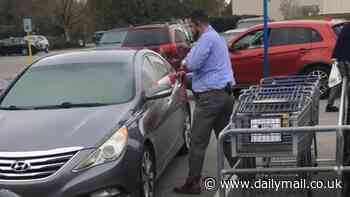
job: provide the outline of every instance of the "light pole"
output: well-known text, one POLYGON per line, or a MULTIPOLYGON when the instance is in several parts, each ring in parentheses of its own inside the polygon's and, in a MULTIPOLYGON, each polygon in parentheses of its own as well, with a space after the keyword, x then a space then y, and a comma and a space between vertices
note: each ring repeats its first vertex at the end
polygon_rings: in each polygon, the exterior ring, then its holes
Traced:
POLYGON ((269 9, 269 1, 271 0, 263 0, 264 2, 263 10, 264 14, 264 64, 263 75, 264 77, 268 77, 269 75, 269 57, 268 53, 269 45, 269 32, 268 25, 269 19, 268 15, 269 9))

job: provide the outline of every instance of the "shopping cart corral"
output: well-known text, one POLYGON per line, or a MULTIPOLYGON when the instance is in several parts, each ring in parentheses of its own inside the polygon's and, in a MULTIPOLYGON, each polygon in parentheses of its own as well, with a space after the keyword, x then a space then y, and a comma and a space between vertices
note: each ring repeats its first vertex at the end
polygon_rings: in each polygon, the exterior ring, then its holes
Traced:
MULTIPOLYGON (((347 78, 343 78, 343 87, 342 91, 338 125, 332 126, 318 126, 319 94, 319 78, 315 76, 292 76, 290 77, 279 77, 263 79, 259 86, 254 86, 247 90, 243 91, 233 112, 230 124, 221 132, 218 142, 218 171, 219 183, 228 178, 228 176, 237 175, 239 179, 244 179, 245 176, 257 178, 258 177, 270 177, 278 175, 288 175, 290 179, 303 179, 307 181, 312 180, 312 176, 317 172, 334 172, 338 178, 342 178, 343 172, 350 171, 350 167, 343 165, 344 157, 344 138, 343 132, 347 132, 350 128, 350 126, 343 125, 347 118, 346 110, 348 105, 346 87, 348 82, 347 78), (336 154, 335 165, 318 165, 318 160, 316 134, 324 132, 336 132, 336 154), (237 164, 231 169, 224 169, 223 142, 229 140, 232 142, 232 156, 239 158, 237 164), (288 160, 288 165, 279 165, 284 163, 288 160)), ((311 189, 305 189, 297 196, 312 196, 311 189)), ((229 194, 224 188, 219 186, 220 197, 223 197, 229 194)), ((341 190, 337 190, 338 196, 342 196, 341 190)))

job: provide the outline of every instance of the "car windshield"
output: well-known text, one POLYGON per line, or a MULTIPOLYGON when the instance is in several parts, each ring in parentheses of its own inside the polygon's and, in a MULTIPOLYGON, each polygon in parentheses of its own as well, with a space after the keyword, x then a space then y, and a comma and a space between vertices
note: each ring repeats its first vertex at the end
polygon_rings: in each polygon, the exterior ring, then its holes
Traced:
POLYGON ((31 67, 25 72, 9 91, 2 100, 0 106, 1 109, 8 108, 40 107, 45 106, 59 106, 63 104, 72 104, 76 105, 83 104, 97 104, 102 105, 124 103, 132 99, 135 91, 134 84, 134 68, 124 61, 119 63, 87 63, 55 65, 31 67))
POLYGON ((157 45, 167 43, 170 41, 169 34, 166 29, 143 29, 141 30, 133 30, 128 32, 124 42, 124 44, 131 46, 133 45, 138 46, 157 45))
POLYGON ((110 31, 112 32, 108 32, 104 33, 100 40, 99 44, 119 44, 123 42, 127 33, 127 31, 110 31))

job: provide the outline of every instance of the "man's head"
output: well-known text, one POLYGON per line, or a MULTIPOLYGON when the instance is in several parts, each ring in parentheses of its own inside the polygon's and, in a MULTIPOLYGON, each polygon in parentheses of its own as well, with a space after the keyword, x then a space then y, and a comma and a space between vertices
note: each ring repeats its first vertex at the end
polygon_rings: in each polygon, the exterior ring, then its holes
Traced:
POLYGON ((209 20, 208 15, 205 11, 201 10, 195 10, 190 16, 190 24, 193 36, 195 41, 197 41, 201 35, 205 30, 207 27, 209 23, 209 20))

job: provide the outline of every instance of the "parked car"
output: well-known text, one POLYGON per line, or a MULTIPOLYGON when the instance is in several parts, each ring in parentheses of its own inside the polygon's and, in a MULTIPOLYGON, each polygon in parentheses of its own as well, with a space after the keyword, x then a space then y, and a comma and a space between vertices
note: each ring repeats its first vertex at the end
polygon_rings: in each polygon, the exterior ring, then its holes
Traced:
MULTIPOLYGON (((269 76, 306 74, 307 75, 321 75, 321 85, 320 89, 323 96, 326 96, 328 91, 328 79, 331 67, 331 55, 337 39, 337 29, 341 27, 344 23, 333 23, 329 21, 310 21, 302 20, 298 21, 294 21, 274 22, 269 24, 269 38, 270 42, 269 55, 269 76)), ((239 88, 259 83, 259 81, 263 76, 263 24, 249 29, 240 36, 232 40, 230 48, 231 59, 239 88)))
POLYGON ((191 28, 190 25, 191 24, 185 23, 183 24, 181 24, 181 26, 186 35, 186 38, 189 43, 193 43, 194 41, 191 28))
POLYGON ((174 86, 154 86, 155 82, 174 71, 170 64, 155 52, 148 50, 134 50, 124 49, 114 50, 101 49, 66 53, 45 57, 35 62, 17 77, 3 93, 0 99, 0 188, 14 192, 23 197, 74 197, 89 196, 94 197, 111 196, 154 197, 154 185, 155 181, 178 152, 186 153, 189 147, 191 127, 190 113, 184 86, 179 80, 174 86))
POLYGON ((30 35, 32 36, 28 36, 24 37, 24 39, 27 43, 30 38, 31 40, 31 44, 39 51, 43 51, 47 52, 49 51, 49 47, 50 45, 48 40, 45 36, 39 35, 30 35))
POLYGON ((28 45, 28 39, 31 39, 31 46, 32 54, 36 54, 38 52, 43 51, 48 52, 49 48, 49 42, 45 36, 37 35, 31 35, 33 36, 17 37, 11 37, 6 39, 0 40, 0 55, 5 55, 16 54, 27 55, 29 54, 28 45))
POLYGON ((174 68, 178 68, 182 60, 186 55, 189 51, 191 47, 191 43, 183 29, 180 25, 176 24, 155 24, 153 25, 147 25, 130 28, 122 45, 122 47, 126 47, 135 49, 139 49, 146 48, 152 50, 161 54, 174 68))
POLYGON ((94 41, 97 46, 100 41, 102 37, 105 32, 106 31, 98 31, 94 33, 93 38, 94 41))
POLYGON ((248 29, 231 29, 233 30, 228 30, 222 33, 221 32, 221 37, 222 35, 228 44, 229 42, 229 41, 238 36, 247 30, 248 29))
POLYGON ((97 44, 97 47, 101 47, 110 46, 120 47, 122 44, 125 38, 128 31, 128 28, 117 28, 109 31, 105 31, 102 36, 100 40, 97 44))
MULTIPOLYGON (((263 24, 264 22, 264 18, 262 17, 256 17, 252 18, 240 19, 237 23, 237 29, 246 29, 252 27, 256 25, 263 24)), ((273 21, 269 19, 269 22, 271 22, 273 21)))

